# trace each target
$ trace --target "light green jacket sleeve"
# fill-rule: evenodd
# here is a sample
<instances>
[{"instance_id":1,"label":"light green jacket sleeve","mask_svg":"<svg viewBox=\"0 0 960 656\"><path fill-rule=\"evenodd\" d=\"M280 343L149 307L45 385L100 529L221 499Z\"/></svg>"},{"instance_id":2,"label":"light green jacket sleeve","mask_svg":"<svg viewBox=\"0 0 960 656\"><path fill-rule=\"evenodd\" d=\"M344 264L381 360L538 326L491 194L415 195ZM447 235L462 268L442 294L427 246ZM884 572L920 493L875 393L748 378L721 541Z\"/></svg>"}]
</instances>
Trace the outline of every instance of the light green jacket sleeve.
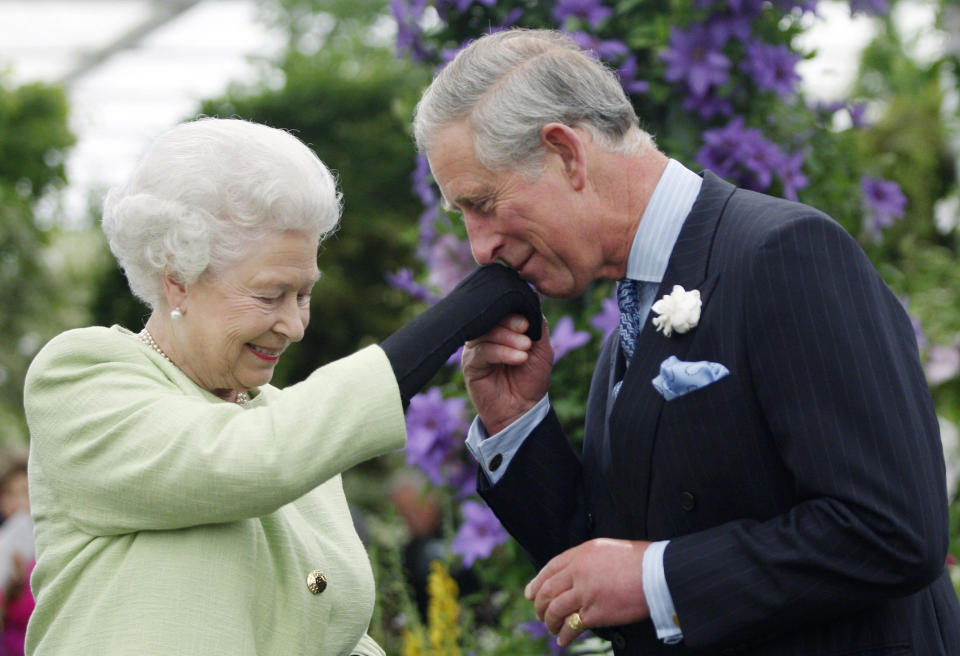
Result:
<instances>
[{"instance_id":1,"label":"light green jacket sleeve","mask_svg":"<svg viewBox=\"0 0 960 656\"><path fill-rule=\"evenodd\" d=\"M97 327L70 331L52 340L34 359L25 382L25 408L33 442L32 449L59 501L80 529L93 535L109 535L143 530L168 529L231 521L268 514L360 462L404 446L405 430L399 391L388 360L380 347L372 346L316 370L308 379L281 391L267 386L246 407L222 401L196 386L181 371L141 344L132 333L116 327L110 329Z\"/></svg>"},{"instance_id":2,"label":"light green jacket sleeve","mask_svg":"<svg viewBox=\"0 0 960 656\"><path fill-rule=\"evenodd\" d=\"M385 653L381 647L371 638L366 634L364 634L357 646L353 649L352 654L358 656L385 656Z\"/></svg>"}]
</instances>

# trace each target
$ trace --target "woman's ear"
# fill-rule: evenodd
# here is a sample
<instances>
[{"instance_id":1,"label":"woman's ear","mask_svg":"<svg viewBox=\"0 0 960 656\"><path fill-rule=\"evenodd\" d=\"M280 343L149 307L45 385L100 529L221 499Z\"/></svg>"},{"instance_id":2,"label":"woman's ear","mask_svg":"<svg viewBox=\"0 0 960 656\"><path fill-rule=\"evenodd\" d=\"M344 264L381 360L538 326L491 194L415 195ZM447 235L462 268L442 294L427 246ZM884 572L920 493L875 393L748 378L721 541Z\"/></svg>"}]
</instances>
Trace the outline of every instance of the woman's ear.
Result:
<instances>
[{"instance_id":1,"label":"woman's ear","mask_svg":"<svg viewBox=\"0 0 960 656\"><path fill-rule=\"evenodd\" d=\"M582 133L566 125L556 122L545 124L541 130L541 140L548 153L557 155L562 163L563 169L575 190L582 190L586 184L586 146Z\"/></svg>"},{"instance_id":2,"label":"woman's ear","mask_svg":"<svg viewBox=\"0 0 960 656\"><path fill-rule=\"evenodd\" d=\"M162 275L165 297L169 308L178 308L185 309L187 293L187 287L176 275L164 270Z\"/></svg>"}]
</instances>

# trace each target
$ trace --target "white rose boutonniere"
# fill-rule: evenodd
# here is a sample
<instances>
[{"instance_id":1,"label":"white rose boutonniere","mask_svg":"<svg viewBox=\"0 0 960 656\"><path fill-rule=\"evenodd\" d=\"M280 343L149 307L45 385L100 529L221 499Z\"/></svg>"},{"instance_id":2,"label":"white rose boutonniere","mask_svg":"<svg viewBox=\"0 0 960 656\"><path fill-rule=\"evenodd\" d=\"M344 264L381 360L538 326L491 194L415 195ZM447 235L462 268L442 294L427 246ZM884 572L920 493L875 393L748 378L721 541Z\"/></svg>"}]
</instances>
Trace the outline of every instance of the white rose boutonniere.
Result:
<instances>
[{"instance_id":1,"label":"white rose boutonniere","mask_svg":"<svg viewBox=\"0 0 960 656\"><path fill-rule=\"evenodd\" d=\"M662 297L652 305L652 310L658 315L651 320L658 331L662 332L666 337L670 337L674 331L680 334L686 333L698 324L701 311L701 300L699 290L686 291L681 285L675 285L671 293Z\"/></svg>"}]
</instances>

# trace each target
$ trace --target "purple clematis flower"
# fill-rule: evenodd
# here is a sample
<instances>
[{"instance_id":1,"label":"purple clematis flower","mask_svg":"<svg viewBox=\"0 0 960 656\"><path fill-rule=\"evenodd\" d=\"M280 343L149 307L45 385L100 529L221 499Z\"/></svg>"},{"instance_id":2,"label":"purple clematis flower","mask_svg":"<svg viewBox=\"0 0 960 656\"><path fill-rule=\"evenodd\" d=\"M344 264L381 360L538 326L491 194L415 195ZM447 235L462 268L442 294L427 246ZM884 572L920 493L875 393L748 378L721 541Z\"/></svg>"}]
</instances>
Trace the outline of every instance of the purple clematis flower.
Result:
<instances>
[{"instance_id":1,"label":"purple clematis flower","mask_svg":"<svg viewBox=\"0 0 960 656\"><path fill-rule=\"evenodd\" d=\"M809 182L802 172L803 153L788 155L782 152L776 144L766 139L758 129L745 127L743 117L737 117L725 127L703 132L704 145L697 153L696 160L705 167L743 187L758 191L766 191L772 182L775 173L783 183L785 197L795 198L797 190L804 188Z\"/></svg>"},{"instance_id":2,"label":"purple clematis flower","mask_svg":"<svg viewBox=\"0 0 960 656\"><path fill-rule=\"evenodd\" d=\"M620 318L619 307L616 298L607 298L602 301L601 311L589 319L590 325L601 333L605 337L618 327Z\"/></svg>"},{"instance_id":3,"label":"purple clematis flower","mask_svg":"<svg viewBox=\"0 0 960 656\"><path fill-rule=\"evenodd\" d=\"M433 242L435 237L437 219L442 215L440 202L438 197L432 204L427 206L418 218L418 224L419 242L417 251L417 255L424 263L429 263L430 255L430 246Z\"/></svg>"},{"instance_id":4,"label":"purple clematis flower","mask_svg":"<svg viewBox=\"0 0 960 656\"><path fill-rule=\"evenodd\" d=\"M440 296L446 296L467 275L477 267L468 241L458 239L454 234L446 233L436 239L430 249L428 262L430 269L428 276L428 282L439 290Z\"/></svg>"},{"instance_id":5,"label":"purple clematis flower","mask_svg":"<svg viewBox=\"0 0 960 656\"><path fill-rule=\"evenodd\" d=\"M419 22L423 16L426 5L426 0L390 0L391 10L397 22L396 52L399 57L407 54L415 61L422 61L428 58L429 53L422 40L422 31Z\"/></svg>"},{"instance_id":6,"label":"purple clematis flower","mask_svg":"<svg viewBox=\"0 0 960 656\"><path fill-rule=\"evenodd\" d=\"M729 40L734 39L743 42L748 41L752 34L752 15L738 14L740 15L715 15L703 26L710 34L711 42L718 48L722 48Z\"/></svg>"},{"instance_id":7,"label":"purple clematis flower","mask_svg":"<svg viewBox=\"0 0 960 656\"><path fill-rule=\"evenodd\" d=\"M594 53L601 58L607 61L616 61L630 54L629 48L621 41L613 39L609 40L605 40L582 31L577 31L568 34L580 47L589 53Z\"/></svg>"},{"instance_id":8,"label":"purple clematis flower","mask_svg":"<svg viewBox=\"0 0 960 656\"><path fill-rule=\"evenodd\" d=\"M785 47L773 45L758 41L751 41L746 46L746 55L740 66L745 73L749 74L760 89L775 91L781 98L793 92L801 78L795 71L796 64L802 58Z\"/></svg>"},{"instance_id":9,"label":"purple clematis flower","mask_svg":"<svg viewBox=\"0 0 960 656\"><path fill-rule=\"evenodd\" d=\"M461 346L449 357L445 363L445 366L458 367L461 362L463 347Z\"/></svg>"},{"instance_id":10,"label":"purple clematis flower","mask_svg":"<svg viewBox=\"0 0 960 656\"><path fill-rule=\"evenodd\" d=\"M924 366L925 374L930 385L937 385L957 377L960 373L960 349L956 346L945 346L936 344L931 346L928 352L928 359Z\"/></svg>"},{"instance_id":11,"label":"purple clematis flower","mask_svg":"<svg viewBox=\"0 0 960 656\"><path fill-rule=\"evenodd\" d=\"M757 14L763 5L763 0L697 0L695 6L699 9L704 9L711 8L715 11L725 9L736 15L742 14L746 14L752 17Z\"/></svg>"},{"instance_id":12,"label":"purple clematis flower","mask_svg":"<svg viewBox=\"0 0 960 656\"><path fill-rule=\"evenodd\" d=\"M478 559L484 559L490 556L494 549L508 540L508 535L492 511L484 504L471 500L466 500L461 507L464 520L451 544L451 550L462 557L464 566L469 568Z\"/></svg>"},{"instance_id":13,"label":"purple clematis flower","mask_svg":"<svg viewBox=\"0 0 960 656\"><path fill-rule=\"evenodd\" d=\"M523 9L518 7L510 11L505 18L502 25L505 28L511 26L519 20L523 15Z\"/></svg>"},{"instance_id":14,"label":"purple clematis flower","mask_svg":"<svg viewBox=\"0 0 960 656\"><path fill-rule=\"evenodd\" d=\"M922 323L916 316L909 312L909 297L902 296L898 299L906 312L911 322L914 333L917 343L918 349L921 350L925 348L927 344L927 340Z\"/></svg>"},{"instance_id":15,"label":"purple clematis flower","mask_svg":"<svg viewBox=\"0 0 960 656\"><path fill-rule=\"evenodd\" d=\"M552 14L558 25L562 26L568 17L575 17L586 22L595 29L612 14L612 9L604 6L600 0L556 0Z\"/></svg>"},{"instance_id":16,"label":"purple clematis flower","mask_svg":"<svg viewBox=\"0 0 960 656\"><path fill-rule=\"evenodd\" d=\"M635 55L629 55L623 62L618 69L618 73L620 77L622 85L627 92L631 94L644 94L649 91L650 85L648 81L636 79L637 71L637 61Z\"/></svg>"},{"instance_id":17,"label":"purple clematis flower","mask_svg":"<svg viewBox=\"0 0 960 656\"><path fill-rule=\"evenodd\" d=\"M427 302L431 304L435 303L438 299L426 286L416 282L412 271L408 268L403 268L393 273L387 273L386 278L387 282L393 287L406 292L414 299Z\"/></svg>"},{"instance_id":18,"label":"purple clematis flower","mask_svg":"<svg viewBox=\"0 0 960 656\"><path fill-rule=\"evenodd\" d=\"M589 341L591 336L588 332L575 330L573 320L569 315L564 315L556 324L550 336L550 341L554 351L554 363L571 351L581 347Z\"/></svg>"},{"instance_id":19,"label":"purple clematis flower","mask_svg":"<svg viewBox=\"0 0 960 656\"><path fill-rule=\"evenodd\" d=\"M764 138L760 130L745 127L745 120L738 116L725 127L703 132L704 145L696 156L697 161L704 166L713 170L720 176L733 180L739 184L751 182L756 190L765 190L769 185L769 181L772 176L769 167L758 168L765 160L769 159L776 146Z\"/></svg>"},{"instance_id":20,"label":"purple clematis flower","mask_svg":"<svg viewBox=\"0 0 960 656\"><path fill-rule=\"evenodd\" d=\"M473 4L478 3L488 7L495 5L495 0L437 0L434 5L441 17L445 19L450 8L454 8L459 12L464 12Z\"/></svg>"},{"instance_id":21,"label":"purple clematis flower","mask_svg":"<svg viewBox=\"0 0 960 656\"><path fill-rule=\"evenodd\" d=\"M466 399L461 397L443 399L440 388L434 387L411 398L406 417L407 438L406 454L406 464L420 468L434 485L445 485L450 482L451 474L460 475L462 442L467 426L465 417Z\"/></svg>"},{"instance_id":22,"label":"purple clematis flower","mask_svg":"<svg viewBox=\"0 0 960 656\"><path fill-rule=\"evenodd\" d=\"M548 652L542 656L559 656L572 653L566 649L568 648L560 647L552 637L544 623L537 621L529 621L520 625L520 628L533 638L539 640L545 640L547 645ZM576 637L573 642L583 640L590 634L584 633Z\"/></svg>"},{"instance_id":23,"label":"purple clematis flower","mask_svg":"<svg viewBox=\"0 0 960 656\"><path fill-rule=\"evenodd\" d=\"M723 45L716 43L716 37L704 25L694 25L685 30L674 28L671 34L669 46L666 52L661 54L661 58L667 66L664 76L668 82L684 82L694 96L704 97L710 88L723 85L728 81L731 62L719 49Z\"/></svg>"},{"instance_id":24,"label":"purple clematis flower","mask_svg":"<svg viewBox=\"0 0 960 656\"><path fill-rule=\"evenodd\" d=\"M463 12L473 4L476 2L485 6L489 7L495 5L495 0L455 0L455 3L459 11Z\"/></svg>"},{"instance_id":25,"label":"purple clematis flower","mask_svg":"<svg viewBox=\"0 0 960 656\"><path fill-rule=\"evenodd\" d=\"M515 24L523 15L523 8L516 8L510 11L499 26L493 26L488 29L486 33L490 34L500 32L509 28ZM464 46L469 45L466 42Z\"/></svg>"},{"instance_id":26,"label":"purple clematis flower","mask_svg":"<svg viewBox=\"0 0 960 656\"><path fill-rule=\"evenodd\" d=\"M884 15L888 13L890 9L889 0L850 0L850 11L852 16L858 13L877 15Z\"/></svg>"},{"instance_id":27,"label":"purple clematis flower","mask_svg":"<svg viewBox=\"0 0 960 656\"><path fill-rule=\"evenodd\" d=\"M869 127L869 123L865 117L867 109L867 104L862 102L854 102L836 101L830 102L818 101L811 104L810 107L813 111L823 115L823 118L829 118L838 111L844 110L849 114L852 126L858 129Z\"/></svg>"},{"instance_id":28,"label":"purple clematis flower","mask_svg":"<svg viewBox=\"0 0 960 656\"><path fill-rule=\"evenodd\" d=\"M753 16L758 14L764 3L763 0L727 0L725 4L733 14L745 14L749 16Z\"/></svg>"},{"instance_id":29,"label":"purple clematis flower","mask_svg":"<svg viewBox=\"0 0 960 656\"><path fill-rule=\"evenodd\" d=\"M816 101L810 104L810 108L814 111L828 115L831 115L846 107L846 103L843 101L833 101L829 102L820 100L822 101Z\"/></svg>"},{"instance_id":30,"label":"purple clematis flower","mask_svg":"<svg viewBox=\"0 0 960 656\"><path fill-rule=\"evenodd\" d=\"M817 14L817 0L775 0L774 4L780 7L784 13L791 13L795 8L799 9L803 13L810 13L816 16Z\"/></svg>"},{"instance_id":31,"label":"purple clematis flower","mask_svg":"<svg viewBox=\"0 0 960 656\"><path fill-rule=\"evenodd\" d=\"M790 155L782 157L777 163L776 168L776 172L782 183L784 197L790 200L797 201L798 197L797 192L809 185L809 180L803 172L802 167L805 159L806 153L801 151Z\"/></svg>"},{"instance_id":32,"label":"purple clematis flower","mask_svg":"<svg viewBox=\"0 0 960 656\"><path fill-rule=\"evenodd\" d=\"M452 463L448 471L448 487L454 491L456 499L461 500L476 493L477 487L477 467L472 458L460 458L456 462Z\"/></svg>"},{"instance_id":33,"label":"purple clematis flower","mask_svg":"<svg viewBox=\"0 0 960 656\"><path fill-rule=\"evenodd\" d=\"M866 103L851 103L846 106L849 113L853 127L860 129L869 127L869 124L865 118L867 107Z\"/></svg>"},{"instance_id":34,"label":"purple clematis flower","mask_svg":"<svg viewBox=\"0 0 960 656\"><path fill-rule=\"evenodd\" d=\"M434 204L437 200L437 193L431 179L431 174L428 161L425 156L418 154L416 157L416 164L415 169L411 175L412 185L415 192L425 207Z\"/></svg>"},{"instance_id":35,"label":"purple clematis flower","mask_svg":"<svg viewBox=\"0 0 960 656\"><path fill-rule=\"evenodd\" d=\"M875 177L865 176L861 180L861 189L863 194L867 212L865 226L868 233L877 241L881 238L883 229L892 226L894 221L903 217L907 203L907 200L900 187L896 182Z\"/></svg>"},{"instance_id":36,"label":"purple clematis flower","mask_svg":"<svg viewBox=\"0 0 960 656\"><path fill-rule=\"evenodd\" d=\"M718 116L729 116L733 114L733 105L729 98L718 96L711 90L706 96L700 97L693 95L689 95L684 99L683 108L689 111L696 111L701 118L708 119Z\"/></svg>"}]
</instances>

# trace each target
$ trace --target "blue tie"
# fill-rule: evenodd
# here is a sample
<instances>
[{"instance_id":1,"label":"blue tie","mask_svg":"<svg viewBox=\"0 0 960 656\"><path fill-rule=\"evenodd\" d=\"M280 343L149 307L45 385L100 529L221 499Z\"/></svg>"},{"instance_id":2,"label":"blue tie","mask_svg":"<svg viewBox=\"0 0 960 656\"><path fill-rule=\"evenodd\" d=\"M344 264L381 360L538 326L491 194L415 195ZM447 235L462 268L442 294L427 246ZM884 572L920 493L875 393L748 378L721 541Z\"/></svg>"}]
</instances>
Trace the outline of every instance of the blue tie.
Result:
<instances>
[{"instance_id":1,"label":"blue tie","mask_svg":"<svg viewBox=\"0 0 960 656\"><path fill-rule=\"evenodd\" d=\"M619 281L617 289L617 295L620 312L619 330L620 344L627 362L631 360L636 347L636 343L641 327L641 319L639 309L640 291L644 284L640 281L625 278Z\"/></svg>"}]
</instances>

